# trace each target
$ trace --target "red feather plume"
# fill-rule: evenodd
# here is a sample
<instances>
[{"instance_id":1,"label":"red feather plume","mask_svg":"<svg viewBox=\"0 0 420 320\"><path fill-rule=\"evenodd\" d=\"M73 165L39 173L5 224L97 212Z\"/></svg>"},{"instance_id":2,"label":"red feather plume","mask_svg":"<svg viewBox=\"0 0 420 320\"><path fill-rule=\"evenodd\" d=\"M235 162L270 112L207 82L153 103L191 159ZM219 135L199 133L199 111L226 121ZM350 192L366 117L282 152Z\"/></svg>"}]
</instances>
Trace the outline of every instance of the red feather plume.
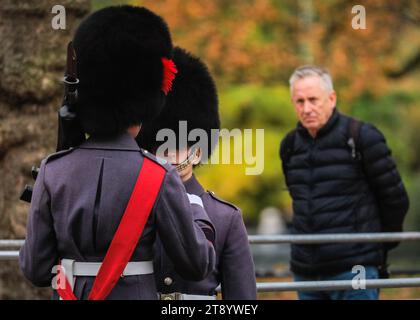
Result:
<instances>
[{"instance_id":1,"label":"red feather plume","mask_svg":"<svg viewBox=\"0 0 420 320\"><path fill-rule=\"evenodd\" d=\"M164 57L162 57L163 69L163 74L162 91L167 95L169 91L171 91L172 87L172 83L175 78L175 75L178 71L174 62L170 59L168 59Z\"/></svg>"}]
</instances>

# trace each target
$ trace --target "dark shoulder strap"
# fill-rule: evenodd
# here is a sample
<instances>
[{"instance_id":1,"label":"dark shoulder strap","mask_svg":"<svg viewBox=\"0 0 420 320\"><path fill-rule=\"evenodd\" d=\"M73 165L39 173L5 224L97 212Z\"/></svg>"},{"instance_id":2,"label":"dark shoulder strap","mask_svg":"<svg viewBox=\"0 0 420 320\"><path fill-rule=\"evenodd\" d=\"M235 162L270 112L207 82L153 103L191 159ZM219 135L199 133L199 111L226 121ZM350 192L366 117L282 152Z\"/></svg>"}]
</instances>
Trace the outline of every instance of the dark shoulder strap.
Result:
<instances>
[{"instance_id":1,"label":"dark shoulder strap","mask_svg":"<svg viewBox=\"0 0 420 320\"><path fill-rule=\"evenodd\" d=\"M352 155L353 159L357 159L359 160L361 159L363 155L362 153L362 149L360 141L360 130L363 124L364 123L354 118L350 118L349 124L348 127L348 142L347 142L352 151Z\"/></svg>"},{"instance_id":2,"label":"dark shoulder strap","mask_svg":"<svg viewBox=\"0 0 420 320\"><path fill-rule=\"evenodd\" d=\"M353 118L352 117L349 125L350 135L354 140L357 147L359 143L359 137L360 129L362 125L362 122L356 119Z\"/></svg>"},{"instance_id":3,"label":"dark shoulder strap","mask_svg":"<svg viewBox=\"0 0 420 320\"><path fill-rule=\"evenodd\" d=\"M287 161L290 156L293 151L295 137L296 129L294 129L287 133L286 137L285 137L280 149L280 156L282 160L283 161Z\"/></svg>"},{"instance_id":4,"label":"dark shoulder strap","mask_svg":"<svg viewBox=\"0 0 420 320\"><path fill-rule=\"evenodd\" d=\"M286 163L288 162L292 153L294 148L294 144L296 133L296 129L294 129L289 132L288 133L284 139L283 142L280 147L280 156L282 163L283 171L284 175L286 173L285 168Z\"/></svg>"}]
</instances>

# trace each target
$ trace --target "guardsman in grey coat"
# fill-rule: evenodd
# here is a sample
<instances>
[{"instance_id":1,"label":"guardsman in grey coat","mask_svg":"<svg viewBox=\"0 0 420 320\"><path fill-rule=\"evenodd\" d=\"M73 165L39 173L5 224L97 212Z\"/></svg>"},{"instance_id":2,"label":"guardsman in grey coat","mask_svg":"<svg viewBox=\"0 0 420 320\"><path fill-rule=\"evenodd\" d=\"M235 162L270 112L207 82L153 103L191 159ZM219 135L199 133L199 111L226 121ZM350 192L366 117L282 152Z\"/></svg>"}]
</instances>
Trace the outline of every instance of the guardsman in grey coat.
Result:
<instances>
[{"instance_id":1,"label":"guardsman in grey coat","mask_svg":"<svg viewBox=\"0 0 420 320\"><path fill-rule=\"evenodd\" d=\"M239 208L217 197L213 192L205 190L193 174L193 167L209 157L216 144L220 127L217 92L215 84L206 66L198 58L179 48L174 48L174 60L178 70L173 89L168 97L164 111L152 123L145 123L137 140L141 146L155 153L159 156L167 158L176 166L188 193L201 199L208 214L216 229L215 247L217 259L215 271L202 281L189 281L176 271L174 264L162 244L162 238L156 242L155 276L158 289L161 294L161 299L214 299L217 287L221 285L222 299L256 299L256 283L253 259L251 253L246 230ZM165 145L158 141L157 134L162 129L172 129L176 138L175 146ZM206 136L205 141L192 141L182 136L183 126L188 134L194 130L204 132ZM216 135L216 139L210 140L212 128Z\"/></svg>"},{"instance_id":2,"label":"guardsman in grey coat","mask_svg":"<svg viewBox=\"0 0 420 320\"><path fill-rule=\"evenodd\" d=\"M28 221L26 241L20 252L20 267L26 277L36 286L51 286L54 275L51 270L61 261L77 299L86 299L89 295L97 273L121 220L137 179L140 170L147 159L162 166L164 170L163 180L141 236L127 265L107 299L158 299L153 270L153 247L157 231L161 243L180 274L193 280L201 280L213 271L216 260L214 246L208 239L214 239L214 230L200 201L190 201L177 171L170 165L157 160L155 156L139 148L134 138L138 133L142 122L158 114L165 101L168 87L165 77L168 73L161 58L172 59L172 45L168 28L161 18L145 8L123 6L106 8L92 14L79 27L74 39L80 85L76 112L83 129L91 137L79 146L52 155L43 160L34 188Z\"/></svg>"}]
</instances>

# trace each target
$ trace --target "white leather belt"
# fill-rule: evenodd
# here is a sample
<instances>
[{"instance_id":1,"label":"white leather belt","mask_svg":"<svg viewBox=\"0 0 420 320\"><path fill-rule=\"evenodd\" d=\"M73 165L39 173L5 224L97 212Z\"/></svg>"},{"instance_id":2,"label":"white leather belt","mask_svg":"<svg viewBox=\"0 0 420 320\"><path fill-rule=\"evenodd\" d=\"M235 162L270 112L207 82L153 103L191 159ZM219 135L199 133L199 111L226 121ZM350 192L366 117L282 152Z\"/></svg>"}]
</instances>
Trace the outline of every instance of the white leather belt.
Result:
<instances>
[{"instance_id":1,"label":"white leather belt","mask_svg":"<svg viewBox=\"0 0 420 320\"><path fill-rule=\"evenodd\" d=\"M159 299L162 300L216 300L216 296L203 295L199 295L185 294L177 292L173 292L175 293L166 293L168 294L162 293L158 293Z\"/></svg>"},{"instance_id":2,"label":"white leather belt","mask_svg":"<svg viewBox=\"0 0 420 320\"><path fill-rule=\"evenodd\" d=\"M127 276L147 274L153 274L153 261L142 261L140 262L129 262L123 272L121 276ZM73 267L73 276L96 276L100 268L102 263L88 262L74 262Z\"/></svg>"},{"instance_id":3,"label":"white leather belt","mask_svg":"<svg viewBox=\"0 0 420 320\"><path fill-rule=\"evenodd\" d=\"M64 268L64 272L70 284L72 289L74 288L74 277L79 276L95 276L97 275L102 263L100 262L78 262L74 260L68 259L61 259L61 266ZM129 262L123 272L121 277L126 276L141 275L146 274L153 274L153 261L141 261L139 262Z\"/></svg>"}]
</instances>

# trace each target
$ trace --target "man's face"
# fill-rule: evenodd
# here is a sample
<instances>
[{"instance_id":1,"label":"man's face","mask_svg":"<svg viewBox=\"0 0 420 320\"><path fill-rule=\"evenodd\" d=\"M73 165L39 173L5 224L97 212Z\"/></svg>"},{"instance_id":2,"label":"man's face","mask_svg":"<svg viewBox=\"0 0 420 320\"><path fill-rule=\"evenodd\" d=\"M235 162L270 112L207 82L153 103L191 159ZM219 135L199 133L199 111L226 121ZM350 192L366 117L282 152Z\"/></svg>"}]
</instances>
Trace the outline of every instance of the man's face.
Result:
<instances>
[{"instance_id":1,"label":"man's face","mask_svg":"<svg viewBox=\"0 0 420 320\"><path fill-rule=\"evenodd\" d=\"M292 93L292 101L295 107L299 119L301 123L309 132L314 138L318 131L326 124L332 113L336 103L336 95L335 91L329 92L322 86L320 77L316 76L310 76L298 80L294 82Z\"/></svg>"}]
</instances>

